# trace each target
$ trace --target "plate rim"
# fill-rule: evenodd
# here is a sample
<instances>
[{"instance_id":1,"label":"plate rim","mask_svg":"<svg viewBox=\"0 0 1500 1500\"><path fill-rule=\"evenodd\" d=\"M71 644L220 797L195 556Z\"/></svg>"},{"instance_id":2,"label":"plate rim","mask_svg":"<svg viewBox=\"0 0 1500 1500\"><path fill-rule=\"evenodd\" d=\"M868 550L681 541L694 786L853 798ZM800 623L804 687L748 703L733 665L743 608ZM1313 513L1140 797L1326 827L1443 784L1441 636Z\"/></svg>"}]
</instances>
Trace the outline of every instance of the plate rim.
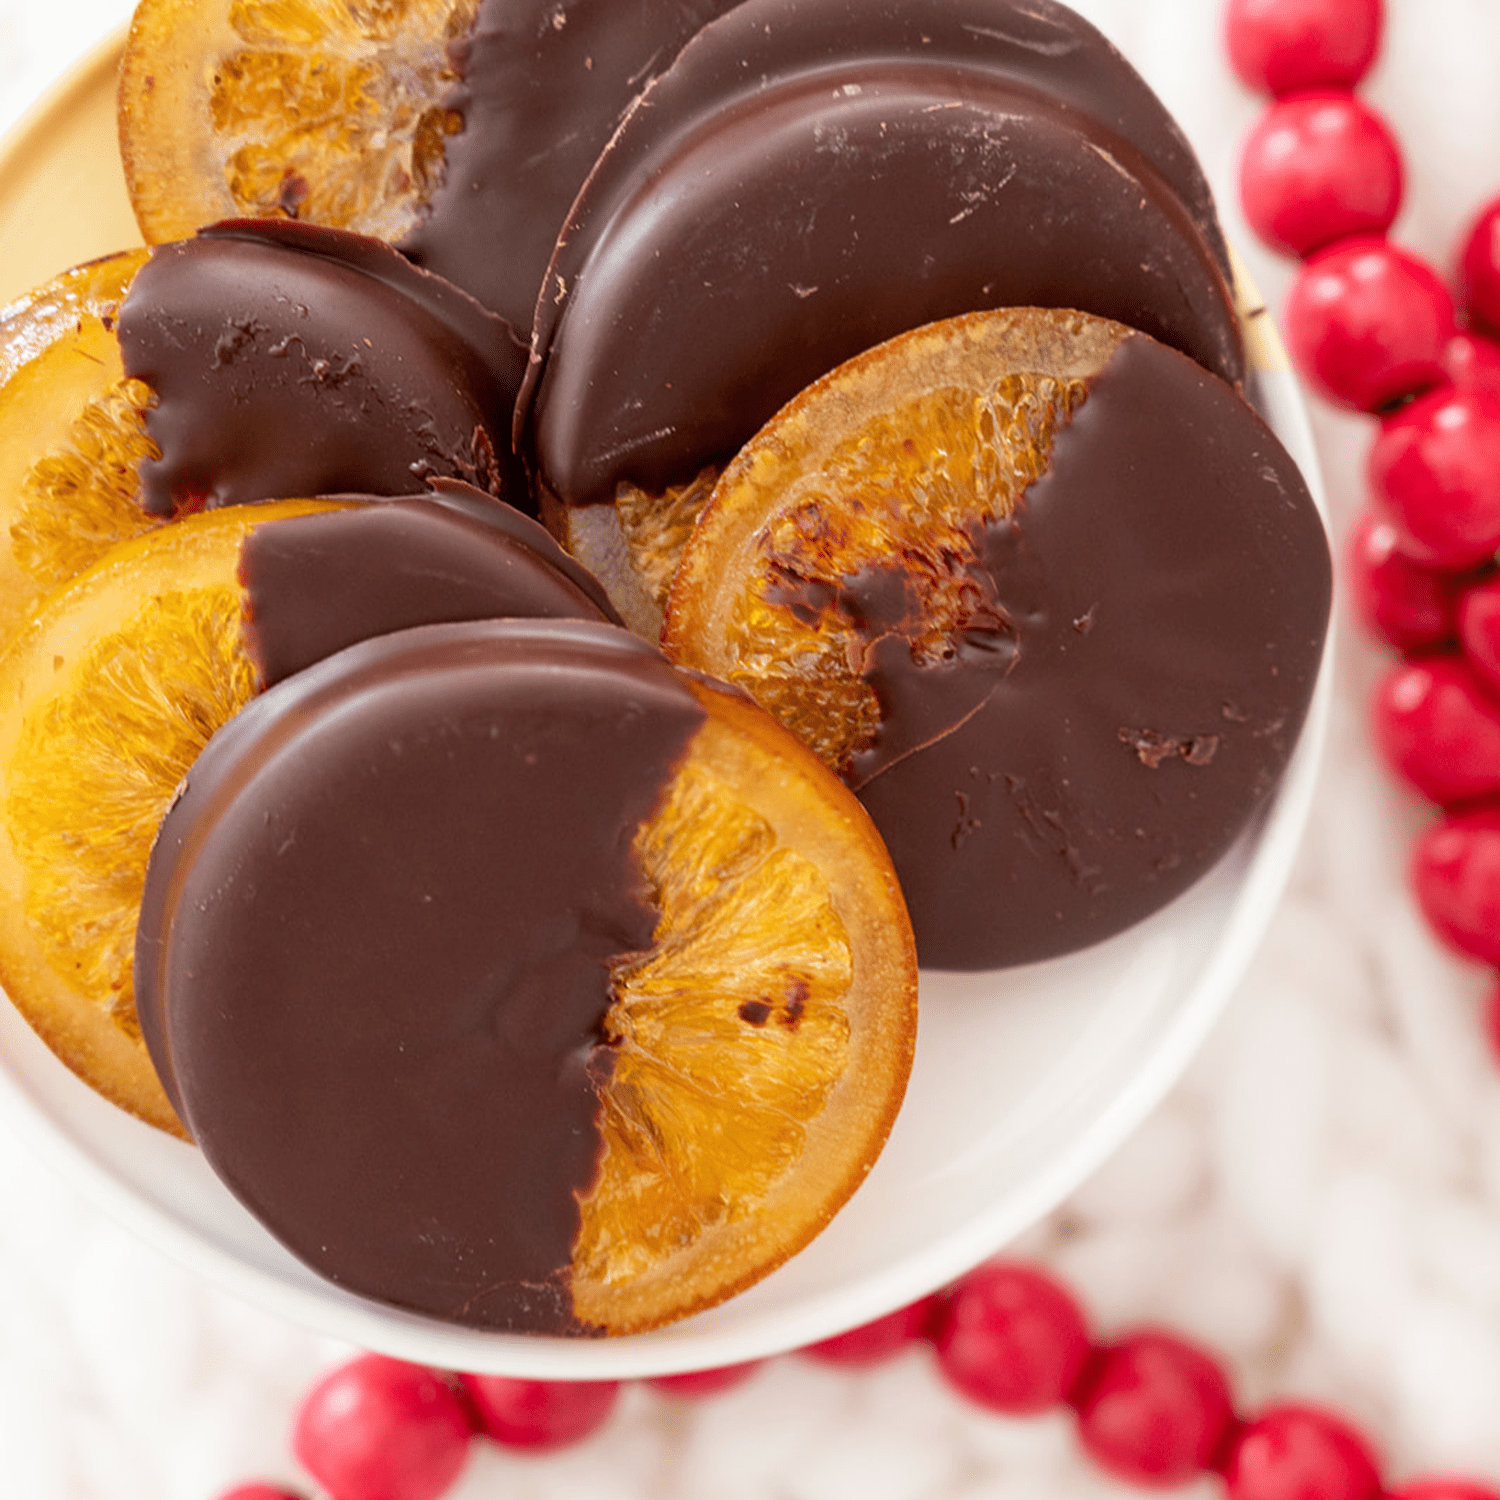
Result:
<instances>
[{"instance_id":1,"label":"plate rim","mask_svg":"<svg viewBox=\"0 0 1500 1500\"><path fill-rule=\"evenodd\" d=\"M1118 1147L1175 1085L1229 999L1276 912L1308 823L1331 715L1337 621L1331 618L1317 685L1291 764L1252 828L1256 852L1192 993L1153 1040L1148 1061L1028 1188L918 1255L816 1299L812 1317L784 1309L762 1319L755 1336L743 1330L674 1337L674 1330L691 1329L692 1319L647 1334L579 1341L449 1327L319 1287L291 1284L266 1268L250 1265L117 1176L38 1102L20 1080L0 1066L0 1112L25 1144L110 1218L220 1289L325 1335L428 1364L490 1373L556 1380L643 1378L766 1357L839 1332L934 1290L986 1259L1053 1209ZM1304 476L1327 530L1329 513L1307 406L1274 325L1238 257L1236 290L1253 366L1261 377L1268 421ZM129 27L119 27L73 64L0 138L0 202L33 170L25 159L45 156L49 136L82 99L113 83Z\"/></svg>"}]
</instances>

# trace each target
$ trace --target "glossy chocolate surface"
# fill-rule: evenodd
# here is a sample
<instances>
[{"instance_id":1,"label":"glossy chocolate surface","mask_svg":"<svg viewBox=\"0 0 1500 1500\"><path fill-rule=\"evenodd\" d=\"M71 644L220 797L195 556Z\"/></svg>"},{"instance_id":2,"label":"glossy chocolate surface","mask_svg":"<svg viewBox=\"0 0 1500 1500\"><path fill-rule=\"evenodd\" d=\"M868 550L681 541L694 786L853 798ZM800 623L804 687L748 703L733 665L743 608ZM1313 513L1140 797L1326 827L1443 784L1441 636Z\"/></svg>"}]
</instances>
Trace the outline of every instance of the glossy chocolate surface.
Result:
<instances>
[{"instance_id":1,"label":"glossy chocolate surface","mask_svg":"<svg viewBox=\"0 0 1500 1500\"><path fill-rule=\"evenodd\" d=\"M1276 784L1296 743L1318 672L1330 606L1331 570L1324 530L1295 465L1269 430L1234 393L1175 352L1130 336L1091 383L1088 398L1056 438L1048 471L1028 488L1010 519L976 529L972 616L945 665L916 666L909 651L915 602L893 573L878 568L844 581L843 610L861 621L870 650L866 674L883 712L876 741L856 757L851 780L886 841L903 885L923 966L973 970L1025 963L1072 951L1126 929L1186 889L1224 854Z\"/></svg>"},{"instance_id":2,"label":"glossy chocolate surface","mask_svg":"<svg viewBox=\"0 0 1500 1500\"><path fill-rule=\"evenodd\" d=\"M504 617L585 619L620 623L598 583L561 550L540 524L482 492L449 481L440 493L382 501L375 497L351 508L284 519L252 530L242 548L239 575L246 594L246 644L266 687L367 637L424 624Z\"/></svg>"},{"instance_id":3,"label":"glossy chocolate surface","mask_svg":"<svg viewBox=\"0 0 1500 1500\"><path fill-rule=\"evenodd\" d=\"M490 621L420 628L363 643L265 692L210 741L163 825L149 867L136 955L137 1002L146 1043L183 1120L220 1177L287 1247L331 1281L383 1302L475 1327L576 1334L567 1273L583 1194L598 1170L598 1087L612 1066L602 1030L613 960L649 947L656 915L632 854L633 831L652 813L704 712L660 655L615 627L556 621Z\"/></svg>"},{"instance_id":4,"label":"glossy chocolate surface","mask_svg":"<svg viewBox=\"0 0 1500 1500\"><path fill-rule=\"evenodd\" d=\"M1073 306L1144 329L1236 384L1245 373L1240 332L1222 267L1195 219L1143 150L1053 89L1060 73L1081 97L1091 68L1062 66L1088 49L988 41L964 8L926 47L899 7L871 6L874 40L861 51L861 6L795 7L787 0L750 0L701 32L651 88L605 154L571 216L539 306L534 338L541 365L529 375L519 418L547 486L566 504L607 501L624 478L653 490L727 457L791 396L844 359L908 327L958 313L1002 305ZM1123 103L1110 114L1115 126L1136 128Z\"/></svg>"},{"instance_id":5,"label":"glossy chocolate surface","mask_svg":"<svg viewBox=\"0 0 1500 1500\"><path fill-rule=\"evenodd\" d=\"M118 331L126 373L147 383L157 395L145 423L162 456L141 466L142 505L164 517L227 504L344 492L404 495L436 475L466 480L525 504L525 486L509 453L509 416L526 358L509 327L455 288L418 269L382 243L338 231L274 221L235 222L208 228L192 240L159 246L137 274L120 310Z\"/></svg>"},{"instance_id":6,"label":"glossy chocolate surface","mask_svg":"<svg viewBox=\"0 0 1500 1500\"><path fill-rule=\"evenodd\" d=\"M585 178L634 99L703 23L727 10L736 0L482 0L472 32L452 49L460 81L443 102L463 118L463 129L445 142L444 175L423 219L399 246L412 260L463 287L518 328L530 329L536 300L558 232Z\"/></svg>"}]
</instances>

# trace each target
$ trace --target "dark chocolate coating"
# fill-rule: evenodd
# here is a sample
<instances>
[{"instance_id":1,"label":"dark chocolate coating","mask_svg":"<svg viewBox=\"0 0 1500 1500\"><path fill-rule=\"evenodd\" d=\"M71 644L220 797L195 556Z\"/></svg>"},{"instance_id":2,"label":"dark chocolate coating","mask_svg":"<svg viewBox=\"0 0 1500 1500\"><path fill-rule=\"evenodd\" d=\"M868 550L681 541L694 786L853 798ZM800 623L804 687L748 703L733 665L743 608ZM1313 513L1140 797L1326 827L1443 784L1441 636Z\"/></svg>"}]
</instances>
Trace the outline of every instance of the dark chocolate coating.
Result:
<instances>
[{"instance_id":1,"label":"dark chocolate coating","mask_svg":"<svg viewBox=\"0 0 1500 1500\"><path fill-rule=\"evenodd\" d=\"M798 7L789 0L751 0L702 31L648 91L603 157L570 217L539 306L533 342L540 364L528 375L517 418L545 484L564 504L607 502L622 479L654 490L729 456L788 398L844 359L911 326L958 313L1005 305L1076 307L1146 330L1237 385L1245 374L1242 338L1221 264L1187 207L1139 148L1052 89L1069 55L1058 50L1047 69L1019 66L1028 53L1011 42L987 43L976 23L950 20L929 50L897 9L871 6L877 42L861 50L862 7ZM1111 118L1133 122L1123 105Z\"/></svg>"},{"instance_id":2,"label":"dark chocolate coating","mask_svg":"<svg viewBox=\"0 0 1500 1500\"><path fill-rule=\"evenodd\" d=\"M557 235L580 187L633 100L700 27L737 0L482 0L471 34L452 49L460 81L442 102L463 117L463 129L445 142L444 175L421 220L399 245L412 260L463 287L518 328L530 329L536 300Z\"/></svg>"},{"instance_id":3,"label":"dark chocolate coating","mask_svg":"<svg viewBox=\"0 0 1500 1500\"><path fill-rule=\"evenodd\" d=\"M266 687L368 637L430 623L506 617L586 619L621 623L598 582L560 549L540 524L482 492L449 481L440 493L381 501L375 497L353 508L282 519L252 530L242 547L239 576L246 595L246 643Z\"/></svg>"},{"instance_id":4,"label":"dark chocolate coating","mask_svg":"<svg viewBox=\"0 0 1500 1500\"><path fill-rule=\"evenodd\" d=\"M118 332L126 374L149 384L157 397L145 420L162 458L141 465L142 505L152 514L168 516L235 503L336 493L405 494L435 475L468 480L520 504L529 502L508 442L511 411L527 357L507 325L454 287L410 265L387 245L342 231L274 221L233 221L204 230L195 239L159 246L137 274L120 310Z\"/></svg>"},{"instance_id":5,"label":"dark chocolate coating","mask_svg":"<svg viewBox=\"0 0 1500 1500\"><path fill-rule=\"evenodd\" d=\"M148 1048L181 1117L218 1175L287 1247L328 1279L364 1296L462 1325L577 1334L567 1278L583 1194L595 1179L600 1149L598 1086L613 1065L602 1031L614 960L650 947L656 914L632 853L633 832L653 812L704 713L657 652L615 627L556 621L492 621L420 628L367 641L269 689L212 739L163 824L148 869L136 954L137 1005Z\"/></svg>"},{"instance_id":6,"label":"dark chocolate coating","mask_svg":"<svg viewBox=\"0 0 1500 1500\"><path fill-rule=\"evenodd\" d=\"M973 970L1020 964L1073 951L1125 930L1186 889L1222 857L1276 785L1295 746L1317 677L1330 608L1331 568L1325 532L1297 468L1273 434L1233 391L1178 354L1141 337L1127 337L1091 385L1086 401L1056 437L1047 472L1027 488L1010 519L977 530L972 630L954 640L954 660L938 667L912 663L906 592L879 568L845 581L840 603L873 648L867 676L883 712L876 741L856 757L850 779L887 843L905 893L923 966Z\"/></svg>"},{"instance_id":7,"label":"dark chocolate coating","mask_svg":"<svg viewBox=\"0 0 1500 1500\"><path fill-rule=\"evenodd\" d=\"M912 326L991 306L1075 307L1144 329L1237 381L1242 373L1237 322L1221 277L1180 205L1140 166L1139 176L1123 170L1124 142L1101 143L1086 121L987 80L924 68L865 78L859 94L829 100L821 83L716 119L708 138L677 154L670 183L657 182L602 235L568 296L535 400L536 453L543 482L566 504L606 502L625 478L653 491L730 455L792 396L845 359Z\"/></svg>"}]
</instances>

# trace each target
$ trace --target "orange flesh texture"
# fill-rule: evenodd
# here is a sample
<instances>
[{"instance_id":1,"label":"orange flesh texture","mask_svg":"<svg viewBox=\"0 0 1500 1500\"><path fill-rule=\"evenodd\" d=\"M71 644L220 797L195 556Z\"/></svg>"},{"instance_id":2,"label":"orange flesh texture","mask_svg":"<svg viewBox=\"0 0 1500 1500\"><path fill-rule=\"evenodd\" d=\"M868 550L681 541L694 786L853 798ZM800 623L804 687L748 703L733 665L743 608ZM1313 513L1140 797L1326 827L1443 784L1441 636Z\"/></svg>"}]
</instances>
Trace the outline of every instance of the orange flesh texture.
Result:
<instances>
[{"instance_id":1,"label":"orange flesh texture","mask_svg":"<svg viewBox=\"0 0 1500 1500\"><path fill-rule=\"evenodd\" d=\"M211 735L256 692L256 673L243 645L243 598L236 576L242 542L252 528L278 518L331 508L327 502L292 501L257 507L233 507L173 523L118 547L47 600L0 661L0 984L52 1050L95 1090L155 1126L182 1133L141 1042L135 1016L132 979L136 921L150 848L177 786Z\"/></svg>"},{"instance_id":2,"label":"orange flesh texture","mask_svg":"<svg viewBox=\"0 0 1500 1500\"><path fill-rule=\"evenodd\" d=\"M565 507L543 491L543 517L566 548L598 578L627 626L647 640L659 641L670 584L692 531L713 490L719 471L711 466L684 484L671 486L661 493L651 493L627 481L619 484L613 505Z\"/></svg>"},{"instance_id":3,"label":"orange flesh texture","mask_svg":"<svg viewBox=\"0 0 1500 1500\"><path fill-rule=\"evenodd\" d=\"M455 81L447 45L470 31L478 0L142 0L135 14L121 70L119 104L121 154L132 205L148 244L184 238L206 223L229 217L290 217L397 241L410 231L441 178L446 140L463 122L440 101Z\"/></svg>"},{"instance_id":4,"label":"orange flesh texture","mask_svg":"<svg viewBox=\"0 0 1500 1500\"><path fill-rule=\"evenodd\" d=\"M1086 384L1127 331L1117 324L1075 313L1019 309L964 316L915 330L859 356L804 391L767 424L726 469L686 549L669 597L662 644L672 659L741 686L841 774L876 731L881 710L861 672L867 640L837 598L839 583L871 567L897 565L916 581L924 612L908 643L916 662L942 660L977 603L967 566L976 558L975 527L1007 517L1027 484L1045 471L1054 433L1086 396ZM822 586L816 611L807 609L808 585Z\"/></svg>"},{"instance_id":5,"label":"orange flesh texture","mask_svg":"<svg viewBox=\"0 0 1500 1500\"><path fill-rule=\"evenodd\" d=\"M0 642L8 638L48 593L92 563L113 544L160 524L137 504L139 463L157 453L144 428L143 414L152 396L143 384L125 379L113 324L117 310L147 252L136 250L71 270L18 300L0 315L0 567Z\"/></svg>"},{"instance_id":6,"label":"orange flesh texture","mask_svg":"<svg viewBox=\"0 0 1500 1500\"><path fill-rule=\"evenodd\" d=\"M909 1074L916 1023L916 959L904 905L884 847L858 804L815 758L739 695L698 682L691 685L709 713L661 807L637 837L636 848L661 910L652 952L618 969L606 1029L617 1044L615 1069L604 1095L602 1164L595 1185L582 1202L582 1227L572 1266L577 1316L617 1334L638 1331L699 1310L750 1285L809 1242L863 1180L892 1126Z\"/></svg>"},{"instance_id":7,"label":"orange flesh texture","mask_svg":"<svg viewBox=\"0 0 1500 1500\"><path fill-rule=\"evenodd\" d=\"M621 484L614 504L633 561L654 604L664 612L672 581L696 521L711 496L719 474L715 468L706 468L689 483L670 487L658 496L627 483Z\"/></svg>"}]
</instances>

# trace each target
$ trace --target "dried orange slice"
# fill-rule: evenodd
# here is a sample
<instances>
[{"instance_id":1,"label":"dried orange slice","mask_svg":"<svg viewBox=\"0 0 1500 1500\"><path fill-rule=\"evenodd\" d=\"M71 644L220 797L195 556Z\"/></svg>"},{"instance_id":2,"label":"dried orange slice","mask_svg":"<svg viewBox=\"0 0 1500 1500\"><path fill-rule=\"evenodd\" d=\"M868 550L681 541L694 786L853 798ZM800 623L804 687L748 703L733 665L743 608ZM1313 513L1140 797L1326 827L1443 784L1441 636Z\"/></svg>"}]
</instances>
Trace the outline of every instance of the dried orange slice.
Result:
<instances>
[{"instance_id":1,"label":"dried orange slice","mask_svg":"<svg viewBox=\"0 0 1500 1500\"><path fill-rule=\"evenodd\" d=\"M441 171L444 139L460 125L440 101L454 78L447 46L472 25L477 0L144 0L137 8L122 64L119 101L121 150L129 193L144 236L153 244L186 237L203 224L232 217L293 217L395 241L414 225Z\"/></svg>"},{"instance_id":2,"label":"dried orange slice","mask_svg":"<svg viewBox=\"0 0 1500 1500\"><path fill-rule=\"evenodd\" d=\"M0 311L0 642L7 638L46 593L86 567L113 544L158 524L136 502L139 462L157 454L142 420L151 395L142 384L125 378L114 328L118 308L147 252L134 250L69 270Z\"/></svg>"},{"instance_id":3,"label":"dried orange slice","mask_svg":"<svg viewBox=\"0 0 1500 1500\"><path fill-rule=\"evenodd\" d=\"M214 511L125 542L48 599L0 664L0 985L61 1060L100 1093L163 1130L181 1131L142 1045L135 1017L132 976L136 918L151 842L182 777L208 740L256 691L256 674L243 640L243 600L236 576L243 539L253 528L273 519L332 508L325 502L296 502Z\"/></svg>"},{"instance_id":4,"label":"dried orange slice","mask_svg":"<svg viewBox=\"0 0 1500 1500\"><path fill-rule=\"evenodd\" d=\"M561 1334L636 1332L697 1311L750 1284L807 1243L863 1180L895 1119L912 1059L917 975L909 927L888 857L858 803L813 757L743 696L675 670L626 630L592 623L506 619L427 627L373 638L265 692L206 750L165 822L151 862L140 923L140 1018L170 1093L211 1165L272 1232L323 1275L361 1294L462 1325Z\"/></svg>"}]
</instances>

